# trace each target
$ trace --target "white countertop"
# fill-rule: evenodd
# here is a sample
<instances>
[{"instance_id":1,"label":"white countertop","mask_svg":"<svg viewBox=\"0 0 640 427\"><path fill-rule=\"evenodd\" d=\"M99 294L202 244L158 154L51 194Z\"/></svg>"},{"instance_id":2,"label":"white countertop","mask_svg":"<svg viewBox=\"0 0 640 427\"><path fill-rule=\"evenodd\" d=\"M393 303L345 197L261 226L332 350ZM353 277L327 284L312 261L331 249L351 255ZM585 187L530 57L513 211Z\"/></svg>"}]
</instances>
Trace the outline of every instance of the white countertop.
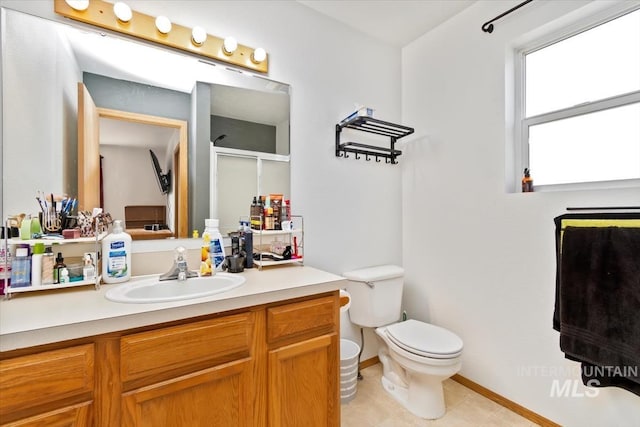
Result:
<instances>
[{"instance_id":1,"label":"white countertop","mask_svg":"<svg viewBox=\"0 0 640 427\"><path fill-rule=\"evenodd\" d=\"M134 304L111 302L104 297L105 291L119 284L103 285L97 290L90 286L54 291L13 294L10 300L0 300L0 351L6 351L144 326L194 317L337 290L345 285L343 277L306 266L282 266L262 270L250 269L240 274L246 278L246 282L241 286L230 291L201 298L163 303L150 303Z\"/></svg>"}]
</instances>

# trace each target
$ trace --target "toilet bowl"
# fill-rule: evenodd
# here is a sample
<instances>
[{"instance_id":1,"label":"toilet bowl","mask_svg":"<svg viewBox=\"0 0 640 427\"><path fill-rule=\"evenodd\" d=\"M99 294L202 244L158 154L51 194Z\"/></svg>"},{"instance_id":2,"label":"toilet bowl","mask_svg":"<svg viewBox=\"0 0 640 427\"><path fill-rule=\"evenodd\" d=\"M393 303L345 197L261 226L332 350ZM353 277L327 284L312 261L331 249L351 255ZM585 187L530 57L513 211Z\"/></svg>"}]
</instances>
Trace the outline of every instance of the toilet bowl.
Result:
<instances>
[{"instance_id":1,"label":"toilet bowl","mask_svg":"<svg viewBox=\"0 0 640 427\"><path fill-rule=\"evenodd\" d=\"M343 274L348 280L346 288L351 295L351 305L349 312L351 322L362 327L374 327L378 341L378 356L383 366L382 384L385 390L414 415L427 419L438 419L446 412L442 382L460 370L463 342L456 334L443 328L413 319L399 322L401 305L404 271L401 267L386 265L351 271Z\"/></svg>"},{"instance_id":2,"label":"toilet bowl","mask_svg":"<svg viewBox=\"0 0 640 427\"><path fill-rule=\"evenodd\" d=\"M446 413L442 382L459 371L461 367L460 355L462 350L462 340L454 334L442 328L415 320L409 320L375 329L379 341L378 356L383 366L382 384L384 389L416 416L427 419L438 419Z\"/></svg>"}]
</instances>

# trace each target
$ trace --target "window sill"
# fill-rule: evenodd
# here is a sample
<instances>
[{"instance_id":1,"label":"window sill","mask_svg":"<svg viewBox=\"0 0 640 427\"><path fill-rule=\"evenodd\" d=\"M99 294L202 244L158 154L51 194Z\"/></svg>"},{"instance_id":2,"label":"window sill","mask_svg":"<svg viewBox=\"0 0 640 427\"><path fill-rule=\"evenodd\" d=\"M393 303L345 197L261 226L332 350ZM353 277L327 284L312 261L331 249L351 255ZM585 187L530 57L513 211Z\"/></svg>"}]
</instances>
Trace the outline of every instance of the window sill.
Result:
<instances>
[{"instance_id":1,"label":"window sill","mask_svg":"<svg viewBox=\"0 0 640 427\"><path fill-rule=\"evenodd\" d=\"M534 185L534 192L550 192L569 191L592 190L599 190L618 189L640 187L640 179L629 179L627 180L604 181L592 182L572 183L562 184L540 185Z\"/></svg>"}]
</instances>

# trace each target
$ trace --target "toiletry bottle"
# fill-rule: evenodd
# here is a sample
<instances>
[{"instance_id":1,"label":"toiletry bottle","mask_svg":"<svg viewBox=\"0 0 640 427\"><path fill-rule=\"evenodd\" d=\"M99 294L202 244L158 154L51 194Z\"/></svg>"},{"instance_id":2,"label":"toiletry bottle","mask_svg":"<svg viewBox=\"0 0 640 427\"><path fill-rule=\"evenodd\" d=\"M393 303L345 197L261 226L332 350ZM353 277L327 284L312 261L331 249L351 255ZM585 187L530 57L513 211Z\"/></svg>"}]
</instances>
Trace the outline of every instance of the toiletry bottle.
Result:
<instances>
[{"instance_id":1,"label":"toiletry bottle","mask_svg":"<svg viewBox=\"0 0 640 427\"><path fill-rule=\"evenodd\" d=\"M28 216L24 218L23 218L21 223L20 224L20 239L23 240L28 240L32 238L31 233L31 218L32 217Z\"/></svg>"},{"instance_id":2,"label":"toiletry bottle","mask_svg":"<svg viewBox=\"0 0 640 427\"><path fill-rule=\"evenodd\" d=\"M530 171L527 167L524 170L524 175L522 179L522 192L533 192L533 180L530 176Z\"/></svg>"},{"instance_id":3,"label":"toiletry bottle","mask_svg":"<svg viewBox=\"0 0 640 427\"><path fill-rule=\"evenodd\" d=\"M206 230L210 237L209 255L211 262L211 266L212 270L221 271L222 269L222 265L225 259L224 245L222 236L218 230L219 223L219 219L205 219Z\"/></svg>"},{"instance_id":4,"label":"toiletry bottle","mask_svg":"<svg viewBox=\"0 0 640 427\"><path fill-rule=\"evenodd\" d=\"M45 250L44 243L39 242L34 245L33 253L31 259L31 282L32 286L42 286L42 265L43 257Z\"/></svg>"},{"instance_id":5,"label":"toiletry bottle","mask_svg":"<svg viewBox=\"0 0 640 427\"><path fill-rule=\"evenodd\" d=\"M32 238L35 238L35 236L39 236L42 232L41 224L37 215L36 215L31 218L30 231Z\"/></svg>"},{"instance_id":6,"label":"toiletry bottle","mask_svg":"<svg viewBox=\"0 0 640 427\"><path fill-rule=\"evenodd\" d=\"M60 267L59 276L60 284L70 283L69 273L68 269L65 267L61 268Z\"/></svg>"},{"instance_id":7,"label":"toiletry bottle","mask_svg":"<svg viewBox=\"0 0 640 427\"><path fill-rule=\"evenodd\" d=\"M16 249L16 255L12 260L11 283L11 287L27 287L31 285L30 280L31 267L30 266L30 260L28 254L28 248L21 247Z\"/></svg>"},{"instance_id":8,"label":"toiletry bottle","mask_svg":"<svg viewBox=\"0 0 640 427\"><path fill-rule=\"evenodd\" d=\"M264 227L262 227L266 230L273 230L274 227L273 214L272 202L269 196L267 196L266 199L264 207Z\"/></svg>"},{"instance_id":9,"label":"toiletry bottle","mask_svg":"<svg viewBox=\"0 0 640 427\"><path fill-rule=\"evenodd\" d=\"M286 199L288 200L283 200L283 203L281 209L281 223L284 221L289 221L291 220L290 207L290 200Z\"/></svg>"},{"instance_id":10,"label":"toiletry bottle","mask_svg":"<svg viewBox=\"0 0 640 427\"><path fill-rule=\"evenodd\" d=\"M273 229L276 230L281 230L281 222L280 224L281 218L282 200L278 198L274 198L271 203L271 206L273 214L273 222L274 220Z\"/></svg>"},{"instance_id":11,"label":"toiletry bottle","mask_svg":"<svg viewBox=\"0 0 640 427\"><path fill-rule=\"evenodd\" d=\"M57 284L60 283L60 271L62 268L66 268L66 266L64 262L64 259L61 252L58 252L56 259L56 262L53 269L53 283Z\"/></svg>"},{"instance_id":12,"label":"toiletry bottle","mask_svg":"<svg viewBox=\"0 0 640 427\"><path fill-rule=\"evenodd\" d=\"M262 197L263 196L258 196L256 211L257 221L256 227L253 229L259 230L264 229L264 201Z\"/></svg>"},{"instance_id":13,"label":"toiletry bottle","mask_svg":"<svg viewBox=\"0 0 640 427\"><path fill-rule=\"evenodd\" d=\"M84 253L83 264L83 280L94 280L95 278L95 267L92 259L91 254L87 253L85 255Z\"/></svg>"},{"instance_id":14,"label":"toiletry bottle","mask_svg":"<svg viewBox=\"0 0 640 427\"><path fill-rule=\"evenodd\" d=\"M4 227L1 227L0 244L0 295L4 295L6 287L10 286L11 266L11 253L7 248L5 244L5 232L9 233L10 231Z\"/></svg>"},{"instance_id":15,"label":"toiletry bottle","mask_svg":"<svg viewBox=\"0 0 640 427\"><path fill-rule=\"evenodd\" d=\"M210 276L214 274L214 271L211 267L211 260L209 252L210 250L210 236L209 232L207 228L203 232L202 238L201 253L200 276Z\"/></svg>"},{"instance_id":16,"label":"toiletry bottle","mask_svg":"<svg viewBox=\"0 0 640 427\"><path fill-rule=\"evenodd\" d=\"M47 246L43 255L42 259L41 280L43 285L54 284L54 279L53 273L55 262L53 252L51 246Z\"/></svg>"},{"instance_id":17,"label":"toiletry bottle","mask_svg":"<svg viewBox=\"0 0 640 427\"><path fill-rule=\"evenodd\" d=\"M258 205L257 196L254 196L250 207L250 224L252 229L260 229L260 214Z\"/></svg>"},{"instance_id":18,"label":"toiletry bottle","mask_svg":"<svg viewBox=\"0 0 640 427\"><path fill-rule=\"evenodd\" d=\"M128 281L131 277L131 243L132 239L130 235L124 231L122 220L114 220L112 233L106 236L102 242L102 254L103 258L102 267L102 278L105 283L118 283Z\"/></svg>"},{"instance_id":19,"label":"toiletry bottle","mask_svg":"<svg viewBox=\"0 0 640 427\"><path fill-rule=\"evenodd\" d=\"M269 225L270 225L269 214L270 200L267 195L263 200L263 206L262 204L263 212L263 216L262 229L265 230L270 230Z\"/></svg>"}]
</instances>

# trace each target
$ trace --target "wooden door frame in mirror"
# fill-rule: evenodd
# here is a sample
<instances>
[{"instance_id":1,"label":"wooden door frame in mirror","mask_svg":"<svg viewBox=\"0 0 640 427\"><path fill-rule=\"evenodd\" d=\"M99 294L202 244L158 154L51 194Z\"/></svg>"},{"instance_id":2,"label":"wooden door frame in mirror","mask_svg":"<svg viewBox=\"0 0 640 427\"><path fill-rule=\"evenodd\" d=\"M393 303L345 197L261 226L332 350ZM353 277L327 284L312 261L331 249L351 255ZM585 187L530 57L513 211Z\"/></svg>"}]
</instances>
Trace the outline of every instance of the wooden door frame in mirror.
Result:
<instances>
[{"instance_id":1,"label":"wooden door frame in mirror","mask_svg":"<svg viewBox=\"0 0 640 427\"><path fill-rule=\"evenodd\" d=\"M175 173L173 180L175 206L174 227L174 237L181 238L189 238L188 231L188 158L187 121L123 111L97 107L99 119L103 118L129 121L129 122L173 128L177 130L179 140L174 149L173 157L179 161L174 167Z\"/></svg>"}]
</instances>

